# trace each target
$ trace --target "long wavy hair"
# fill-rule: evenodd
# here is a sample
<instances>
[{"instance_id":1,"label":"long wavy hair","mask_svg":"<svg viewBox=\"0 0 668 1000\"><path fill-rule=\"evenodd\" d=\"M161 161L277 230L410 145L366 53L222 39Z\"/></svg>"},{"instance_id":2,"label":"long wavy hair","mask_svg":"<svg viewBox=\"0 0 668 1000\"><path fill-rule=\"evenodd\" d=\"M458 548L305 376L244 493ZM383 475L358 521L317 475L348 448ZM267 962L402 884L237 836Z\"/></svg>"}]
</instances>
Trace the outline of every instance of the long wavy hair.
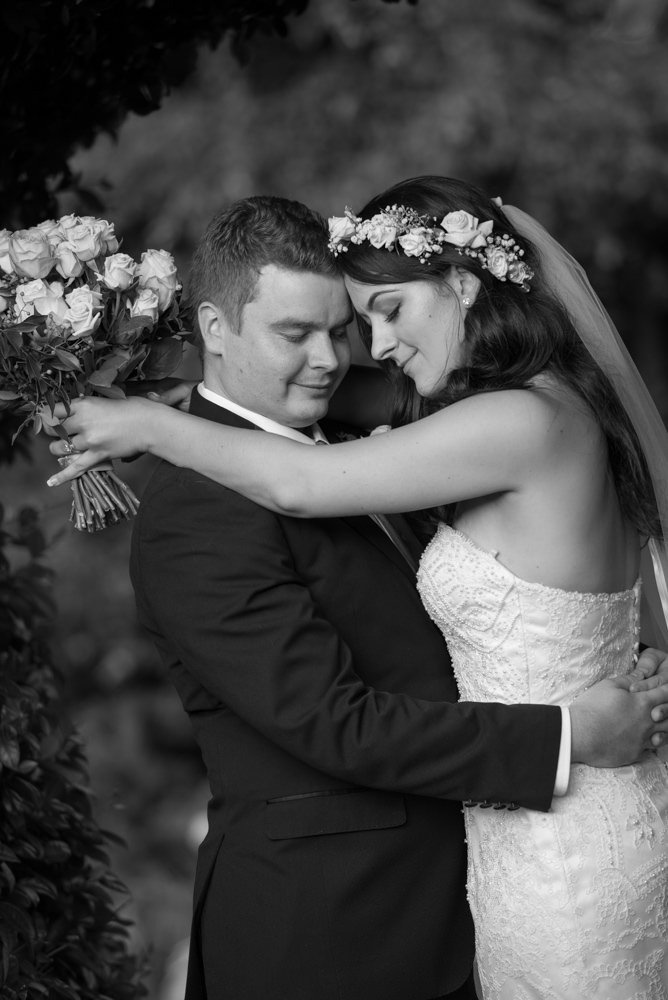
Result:
<instances>
[{"instance_id":1,"label":"long wavy hair","mask_svg":"<svg viewBox=\"0 0 668 1000\"><path fill-rule=\"evenodd\" d=\"M456 247L444 244L442 254L432 254L426 264L403 253L373 248L370 243L348 244L347 251L338 257L343 274L366 284L402 283L417 280L433 282L443 289L453 266L469 270L480 279L480 289L473 305L466 312L464 324L464 363L450 373L443 391L427 399L419 396L412 381L391 362L383 364L395 388L394 426L408 423L456 401L478 393L510 389L533 389L537 375L548 374L574 392L597 420L607 443L609 465L622 511L642 536L661 538L662 534L648 466L635 432L610 380L589 354L564 307L550 292L536 248L512 228L500 206L476 187L457 179L435 176L423 176L401 182L370 201L358 215L368 219L393 204L415 209L419 213L439 221L450 212L462 209L482 221L493 220L495 234L508 234L525 250L524 260L534 273L528 294L519 285L496 279L476 259L462 254ZM371 330L361 317L357 318L363 343L370 348ZM438 519L451 519L452 507L432 512Z\"/></svg>"}]
</instances>

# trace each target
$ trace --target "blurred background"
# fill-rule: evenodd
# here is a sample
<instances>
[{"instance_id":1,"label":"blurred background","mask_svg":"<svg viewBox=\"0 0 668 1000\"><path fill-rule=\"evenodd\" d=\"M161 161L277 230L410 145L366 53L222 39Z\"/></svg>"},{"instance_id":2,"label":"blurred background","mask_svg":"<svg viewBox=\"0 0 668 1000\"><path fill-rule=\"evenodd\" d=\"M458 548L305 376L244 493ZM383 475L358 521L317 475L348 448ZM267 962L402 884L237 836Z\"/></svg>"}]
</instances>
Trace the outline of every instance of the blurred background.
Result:
<instances>
[{"instance_id":1,"label":"blurred background","mask_svg":"<svg viewBox=\"0 0 668 1000\"><path fill-rule=\"evenodd\" d=\"M195 243L212 214L232 200L258 192L298 198L327 215L361 207L368 198L398 180L428 172L463 177L535 215L583 263L620 330L662 412L668 416L668 347L664 333L668 312L668 12L665 0L420 0L417 4L376 0L311 0L303 14L288 19L288 37L257 35L249 46L249 60L242 65L227 43L199 51L196 70L149 115L129 115L114 136L102 134L70 160L81 190L59 197L59 214L77 210L112 220L126 252L136 257L147 247L171 250L184 276ZM196 845L202 833L207 792L203 769L185 717L149 643L137 629L127 567L130 527L122 524L95 535L82 535L68 526L69 488L50 491L43 484L55 466L44 441L37 439L30 457L2 470L2 501L10 511L28 503L42 510L51 545L48 560L57 573L54 657L64 674L70 711L85 740L100 823L124 837L127 847L114 850L114 868L131 892L125 911L133 922L133 948L150 954L150 1000L180 1000L180 961L188 931ZM152 466L145 457L118 470L139 494ZM180 373L196 378L198 361L188 354Z\"/></svg>"}]
</instances>

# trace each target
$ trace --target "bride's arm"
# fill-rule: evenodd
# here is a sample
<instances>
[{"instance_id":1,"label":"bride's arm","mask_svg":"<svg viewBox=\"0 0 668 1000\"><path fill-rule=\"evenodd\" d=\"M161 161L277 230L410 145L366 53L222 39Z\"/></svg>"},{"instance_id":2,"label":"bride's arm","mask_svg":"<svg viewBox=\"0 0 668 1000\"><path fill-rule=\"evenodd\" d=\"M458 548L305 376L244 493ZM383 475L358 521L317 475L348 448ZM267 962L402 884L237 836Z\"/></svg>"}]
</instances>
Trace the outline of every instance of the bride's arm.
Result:
<instances>
[{"instance_id":1,"label":"bride's arm","mask_svg":"<svg viewBox=\"0 0 668 1000\"><path fill-rule=\"evenodd\" d=\"M70 465L48 482L53 486L66 481L100 461L143 451L158 455L176 465L191 468L277 512L298 517L313 517L408 511L519 488L538 461L548 461L563 439L563 416L554 404L529 391L511 391L472 396L424 419L384 434L322 448L299 444L276 435L228 427L141 399L125 400L82 399L72 403L72 416L63 422L72 444L84 454L75 455Z\"/></svg>"}]
</instances>

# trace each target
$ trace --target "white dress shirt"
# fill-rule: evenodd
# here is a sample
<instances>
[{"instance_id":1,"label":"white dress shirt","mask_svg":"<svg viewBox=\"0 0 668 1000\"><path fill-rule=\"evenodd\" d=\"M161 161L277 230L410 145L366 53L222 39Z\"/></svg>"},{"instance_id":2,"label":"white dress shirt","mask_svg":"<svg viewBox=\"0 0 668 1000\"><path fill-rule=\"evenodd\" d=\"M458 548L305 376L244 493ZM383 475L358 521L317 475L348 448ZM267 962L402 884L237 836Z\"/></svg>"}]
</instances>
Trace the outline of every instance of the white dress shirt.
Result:
<instances>
[{"instance_id":1,"label":"white dress shirt","mask_svg":"<svg viewBox=\"0 0 668 1000\"><path fill-rule=\"evenodd\" d=\"M263 430L303 443L314 445L318 440L325 441L327 440L317 424L312 425L312 437L298 429L283 425L265 416L250 410L236 403L219 393L207 388L202 381L197 390L205 399L234 413ZM570 771L571 757L571 722L569 708L561 706L562 719L561 738L554 792L555 797L567 794Z\"/></svg>"}]
</instances>

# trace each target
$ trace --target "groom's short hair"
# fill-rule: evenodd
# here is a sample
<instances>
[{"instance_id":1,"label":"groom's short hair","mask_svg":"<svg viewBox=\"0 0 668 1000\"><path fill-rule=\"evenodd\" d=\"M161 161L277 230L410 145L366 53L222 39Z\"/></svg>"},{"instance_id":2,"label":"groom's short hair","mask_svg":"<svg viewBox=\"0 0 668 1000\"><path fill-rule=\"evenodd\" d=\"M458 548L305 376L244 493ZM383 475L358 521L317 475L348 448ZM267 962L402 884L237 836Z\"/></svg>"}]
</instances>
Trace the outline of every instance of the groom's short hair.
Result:
<instances>
[{"instance_id":1,"label":"groom's short hair","mask_svg":"<svg viewBox=\"0 0 668 1000\"><path fill-rule=\"evenodd\" d=\"M324 217L299 202L273 196L255 196L240 200L215 215L209 224L194 253L187 285L186 298L194 328L198 336L197 309L202 302L209 301L217 305L238 331L240 326L242 309L253 297L261 269L270 264L289 270L338 276L340 272L335 259L328 248L328 228Z\"/></svg>"}]
</instances>

